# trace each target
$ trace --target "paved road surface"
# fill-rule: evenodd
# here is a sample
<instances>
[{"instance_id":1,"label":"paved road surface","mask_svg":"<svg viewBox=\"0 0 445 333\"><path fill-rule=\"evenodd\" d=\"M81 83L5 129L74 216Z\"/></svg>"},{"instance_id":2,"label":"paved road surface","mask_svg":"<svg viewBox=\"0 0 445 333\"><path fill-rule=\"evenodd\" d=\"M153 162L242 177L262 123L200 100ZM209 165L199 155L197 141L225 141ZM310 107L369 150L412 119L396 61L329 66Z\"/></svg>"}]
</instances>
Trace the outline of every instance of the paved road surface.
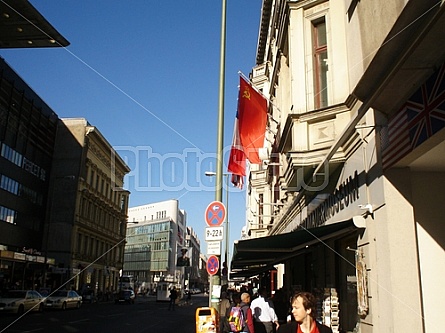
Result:
<instances>
[{"instance_id":1,"label":"paved road surface","mask_svg":"<svg viewBox=\"0 0 445 333\"><path fill-rule=\"evenodd\" d=\"M42 313L29 313L20 318L16 315L12 315L0 313L0 333L34 333L38 332L61 333L100 333L104 332L111 333L117 332L128 333L196 333L195 315L197 307L204 307L208 305L208 296L201 294L192 296L192 304L177 306L175 311L168 311L168 303L156 302L154 297L139 297L134 304L95 303L82 305L81 309L70 309L65 311L57 310L47 310Z\"/></svg>"}]
</instances>

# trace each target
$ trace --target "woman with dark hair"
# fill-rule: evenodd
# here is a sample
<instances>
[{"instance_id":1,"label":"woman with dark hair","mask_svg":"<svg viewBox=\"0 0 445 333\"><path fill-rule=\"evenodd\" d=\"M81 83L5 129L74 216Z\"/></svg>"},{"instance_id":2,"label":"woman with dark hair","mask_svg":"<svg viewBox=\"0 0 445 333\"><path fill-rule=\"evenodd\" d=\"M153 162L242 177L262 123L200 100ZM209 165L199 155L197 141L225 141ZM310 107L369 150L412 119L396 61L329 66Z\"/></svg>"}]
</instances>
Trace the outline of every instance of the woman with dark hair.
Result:
<instances>
[{"instance_id":1,"label":"woman with dark hair","mask_svg":"<svg viewBox=\"0 0 445 333\"><path fill-rule=\"evenodd\" d=\"M277 333L332 333L332 329L324 325L320 324L315 320L316 314L316 300L315 296L308 292L298 292L293 296L291 301L292 309L292 314L295 320L291 322L284 325L280 325Z\"/></svg>"}]
</instances>

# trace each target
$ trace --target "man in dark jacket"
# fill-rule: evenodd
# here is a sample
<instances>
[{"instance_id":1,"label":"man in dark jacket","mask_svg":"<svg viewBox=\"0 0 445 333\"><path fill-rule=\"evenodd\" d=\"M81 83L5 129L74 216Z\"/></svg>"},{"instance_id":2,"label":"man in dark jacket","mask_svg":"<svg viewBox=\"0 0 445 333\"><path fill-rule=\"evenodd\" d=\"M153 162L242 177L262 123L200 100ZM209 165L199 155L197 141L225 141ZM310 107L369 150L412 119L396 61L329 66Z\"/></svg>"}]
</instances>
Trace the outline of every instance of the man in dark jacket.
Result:
<instances>
[{"instance_id":1,"label":"man in dark jacket","mask_svg":"<svg viewBox=\"0 0 445 333\"><path fill-rule=\"evenodd\" d=\"M175 310L175 305L178 294L175 286L173 286L170 290L170 294L169 296L170 300L168 310Z\"/></svg>"},{"instance_id":2,"label":"man in dark jacket","mask_svg":"<svg viewBox=\"0 0 445 333\"><path fill-rule=\"evenodd\" d=\"M248 293L242 293L241 296L241 301L240 306L243 313L245 323L245 327L242 328L242 332L253 333L255 333L254 328L254 321L251 308L250 307L250 294Z\"/></svg>"},{"instance_id":3,"label":"man in dark jacket","mask_svg":"<svg viewBox=\"0 0 445 333\"><path fill-rule=\"evenodd\" d=\"M292 314L295 320L291 322L284 325L279 326L278 333L332 333L332 329L315 321L316 313L316 299L311 293L305 292L299 292L293 296L291 301L292 309Z\"/></svg>"}]
</instances>

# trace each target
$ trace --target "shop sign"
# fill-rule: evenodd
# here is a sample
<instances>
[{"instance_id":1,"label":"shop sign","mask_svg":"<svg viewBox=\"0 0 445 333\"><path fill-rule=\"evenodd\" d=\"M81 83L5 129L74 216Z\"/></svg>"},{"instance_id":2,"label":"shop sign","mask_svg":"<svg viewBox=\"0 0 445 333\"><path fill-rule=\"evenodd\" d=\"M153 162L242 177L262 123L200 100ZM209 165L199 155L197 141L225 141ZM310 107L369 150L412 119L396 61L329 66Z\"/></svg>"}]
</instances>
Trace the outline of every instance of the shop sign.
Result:
<instances>
[{"instance_id":1,"label":"shop sign","mask_svg":"<svg viewBox=\"0 0 445 333\"><path fill-rule=\"evenodd\" d=\"M306 229L318 227L324 224L328 220L351 204L359 199L359 178L358 173L356 170L353 177L351 176L345 181L324 201L303 220L300 226Z\"/></svg>"},{"instance_id":2,"label":"shop sign","mask_svg":"<svg viewBox=\"0 0 445 333\"><path fill-rule=\"evenodd\" d=\"M4 250L0 251L0 257L3 258L14 258L14 252L12 251L7 251Z\"/></svg>"},{"instance_id":3,"label":"shop sign","mask_svg":"<svg viewBox=\"0 0 445 333\"><path fill-rule=\"evenodd\" d=\"M22 260L26 260L26 254L22 253L14 252L14 259Z\"/></svg>"},{"instance_id":4,"label":"shop sign","mask_svg":"<svg viewBox=\"0 0 445 333\"><path fill-rule=\"evenodd\" d=\"M26 261L32 262L36 262L36 256L32 255L26 255Z\"/></svg>"},{"instance_id":5,"label":"shop sign","mask_svg":"<svg viewBox=\"0 0 445 333\"><path fill-rule=\"evenodd\" d=\"M357 287L358 314L362 317L365 317L368 313L369 308L368 299L367 271L366 264L363 258L363 254L362 249L356 251L356 257L355 255L356 263Z\"/></svg>"},{"instance_id":6,"label":"shop sign","mask_svg":"<svg viewBox=\"0 0 445 333\"><path fill-rule=\"evenodd\" d=\"M42 253L40 251L36 250L37 249L23 247L22 252L30 255L42 255Z\"/></svg>"}]
</instances>

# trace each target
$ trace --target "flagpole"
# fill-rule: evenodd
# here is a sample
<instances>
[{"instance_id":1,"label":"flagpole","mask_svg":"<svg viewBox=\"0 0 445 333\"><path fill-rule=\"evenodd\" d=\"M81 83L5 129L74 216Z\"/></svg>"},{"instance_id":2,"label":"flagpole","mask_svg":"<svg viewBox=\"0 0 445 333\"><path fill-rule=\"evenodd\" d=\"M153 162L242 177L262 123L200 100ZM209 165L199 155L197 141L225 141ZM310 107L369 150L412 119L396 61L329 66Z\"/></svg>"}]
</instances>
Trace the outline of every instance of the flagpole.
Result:
<instances>
[{"instance_id":1,"label":"flagpole","mask_svg":"<svg viewBox=\"0 0 445 333\"><path fill-rule=\"evenodd\" d=\"M226 33L226 0L222 0L221 32L220 45L220 56L219 89L218 114L217 141L217 150L216 173L215 196L215 201L222 201L223 173L223 150L224 128L224 101L225 93L224 95L225 81L225 55ZM220 286L221 260L220 261L219 272L210 278L209 302L209 306L219 309L219 298L212 299L213 290L213 286ZM224 235L224 237L228 237L228 235ZM218 259L221 259L220 255Z\"/></svg>"}]
</instances>

